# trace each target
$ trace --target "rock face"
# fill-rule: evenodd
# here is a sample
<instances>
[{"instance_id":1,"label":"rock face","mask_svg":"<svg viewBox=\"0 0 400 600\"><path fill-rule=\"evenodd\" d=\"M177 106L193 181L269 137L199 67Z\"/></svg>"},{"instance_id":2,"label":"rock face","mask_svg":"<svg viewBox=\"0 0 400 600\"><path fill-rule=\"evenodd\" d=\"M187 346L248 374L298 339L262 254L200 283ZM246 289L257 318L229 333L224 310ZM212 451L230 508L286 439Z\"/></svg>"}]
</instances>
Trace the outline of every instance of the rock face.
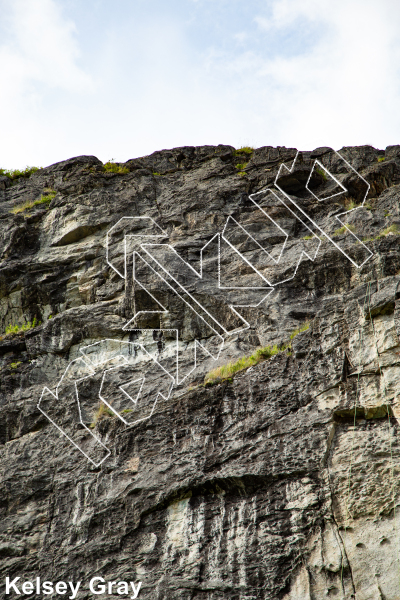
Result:
<instances>
[{"instance_id":1,"label":"rock face","mask_svg":"<svg viewBox=\"0 0 400 600\"><path fill-rule=\"evenodd\" d=\"M25 330L4 335L0 341L1 555L0 575L1 597L5 597L4 578L83 582L76 598L93 598L87 584L94 575L109 581L142 581L139 598L155 600L247 600L398 599L400 595L400 429L400 145L377 150L369 146L344 148L337 154L328 147L298 154L295 149L264 147L247 154L227 146L183 147L126 162L118 172L107 172L97 158L83 155L40 170L27 179L0 178L0 328L31 323ZM281 351L247 369L204 386L204 376L211 370L274 343ZM119 597L115 592L96 597Z\"/></svg>"}]
</instances>

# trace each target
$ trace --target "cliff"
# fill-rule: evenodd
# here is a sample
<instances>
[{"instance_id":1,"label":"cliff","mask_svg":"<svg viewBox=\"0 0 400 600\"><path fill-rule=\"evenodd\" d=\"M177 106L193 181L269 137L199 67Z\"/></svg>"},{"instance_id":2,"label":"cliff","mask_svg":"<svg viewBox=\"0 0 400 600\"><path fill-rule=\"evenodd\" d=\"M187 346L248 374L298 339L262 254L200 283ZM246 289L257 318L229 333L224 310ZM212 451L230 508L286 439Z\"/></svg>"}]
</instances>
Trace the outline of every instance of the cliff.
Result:
<instances>
[{"instance_id":1,"label":"cliff","mask_svg":"<svg viewBox=\"0 0 400 600\"><path fill-rule=\"evenodd\" d=\"M282 147L237 150L223 145L177 148L106 167L94 156L80 156L39 170L28 177L0 177L0 333L0 359L1 597L6 576L55 581L87 581L96 574L110 581L142 581L139 598L155 600L246 600L399 599L400 405L400 145L377 150L369 146L299 152ZM94 597L84 585L77 598Z\"/></svg>"}]
</instances>

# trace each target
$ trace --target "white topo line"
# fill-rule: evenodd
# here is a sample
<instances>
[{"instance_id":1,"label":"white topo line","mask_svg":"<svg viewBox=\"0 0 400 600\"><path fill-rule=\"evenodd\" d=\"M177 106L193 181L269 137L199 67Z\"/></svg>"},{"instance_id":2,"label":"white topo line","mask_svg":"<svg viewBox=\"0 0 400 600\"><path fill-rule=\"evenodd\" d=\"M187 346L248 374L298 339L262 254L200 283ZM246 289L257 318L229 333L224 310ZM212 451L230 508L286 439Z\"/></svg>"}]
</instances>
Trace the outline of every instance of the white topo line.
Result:
<instances>
[{"instance_id":1,"label":"white topo line","mask_svg":"<svg viewBox=\"0 0 400 600\"><path fill-rule=\"evenodd\" d=\"M44 388L37 407L60 432L95 466L100 466L112 453L83 421L77 384L85 379L92 377L98 368L102 368L113 359L120 363L104 370L98 398L126 425L131 427L153 415L159 395L167 400L171 395L173 387L183 382L197 367L197 349L199 348L214 360L218 360L224 346L225 337L250 328L250 324L235 308L256 308L264 302L277 286L294 278L304 256L313 262L319 252L321 241L316 234L315 229L335 246L355 267L360 268L373 254L365 244L350 232L369 254L361 264L357 264L301 207L298 203L277 184L282 172L292 173L299 155L298 151L290 168L281 163L273 185L283 195L284 199L268 188L264 189L249 196L250 201L285 238L278 257L269 253L233 215L228 217L222 231L216 234L201 248L199 271L183 259L172 245L163 242L170 236L150 217L123 217L109 229L106 235L106 262L123 279L127 279L128 257L132 251L128 249L128 241L137 245L133 253L133 279L151 298L161 310L139 310L124 326L122 331L147 331L134 325L140 315L153 313L168 314L168 309L137 279L135 269L135 256L139 257L150 271L192 311L213 333L218 343L216 352L212 352L198 339L194 339L194 366L183 378L179 374L179 331L175 329L149 329L148 331L173 332L175 339L175 366L172 371L167 369L139 343L105 339L81 348L82 358L70 362L60 380L54 394L48 387ZM167 395L158 391L149 415L131 423L118 412L103 394L103 384L108 373L130 364L125 355L119 354L93 361L93 352L96 357L104 354L104 346L111 343L126 348L136 346L148 360L156 363L170 383ZM303 250L298 259L292 276L276 283L271 282L226 236L227 227L231 223L276 265L283 264L289 235L257 201L259 195L269 193L310 232L310 236L318 240L317 247L312 254ZM217 288L222 291L236 290L241 291L260 292L261 298L256 301L245 303L228 303L229 308L243 323L242 327L228 330L179 280L152 252L152 247L165 248L182 261L184 267L200 281L204 279L203 256L213 243L217 243ZM80 361L86 374L71 381L74 385L80 423L106 455L99 461L94 461L46 412L43 407L44 396L50 394L57 404L59 397L59 390L72 365ZM221 240L225 243L262 282L261 286L228 287L221 284ZM326 201L348 191L337 178L332 175L320 161L315 160L304 188L319 202ZM316 165L325 171L342 190L325 198L320 198L308 187ZM138 405L145 381L145 375L117 386L133 405ZM366 185L366 190L361 206L364 205L370 186L366 181L339 153L335 153ZM143 380L135 398L129 395L124 386ZM110 252L112 248L123 255L123 269L119 268ZM113 235L123 237L117 242L122 243L122 251L112 242ZM334 216L339 223L347 227L339 218L361 207ZM146 224L145 233L139 227Z\"/></svg>"}]
</instances>

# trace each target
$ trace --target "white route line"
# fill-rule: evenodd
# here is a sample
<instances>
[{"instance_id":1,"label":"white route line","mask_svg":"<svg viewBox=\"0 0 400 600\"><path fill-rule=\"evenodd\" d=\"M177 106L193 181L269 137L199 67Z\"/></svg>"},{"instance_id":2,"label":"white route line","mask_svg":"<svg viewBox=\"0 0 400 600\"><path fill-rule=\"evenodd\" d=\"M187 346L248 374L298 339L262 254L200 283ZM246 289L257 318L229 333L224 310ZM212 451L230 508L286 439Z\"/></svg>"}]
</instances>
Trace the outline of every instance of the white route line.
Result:
<instances>
[{"instance_id":1,"label":"white route line","mask_svg":"<svg viewBox=\"0 0 400 600\"><path fill-rule=\"evenodd\" d=\"M102 442L84 423L82 419L77 383L88 377L93 376L95 372L82 358L78 358L69 363L60 380L56 388L56 393L54 394L48 387L44 387L40 398L37 407L46 417L69 441L75 447L96 467L100 466L103 461L110 456L111 452ZM74 385L76 398L78 406L79 420L80 423L95 441L97 445L98 443L107 453L100 462L96 463L62 428L52 419L40 405L43 399L43 396L48 393L57 401L59 400L59 389L62 382L71 365L81 360L91 372L88 376L73 381Z\"/></svg>"},{"instance_id":2,"label":"white route line","mask_svg":"<svg viewBox=\"0 0 400 600\"><path fill-rule=\"evenodd\" d=\"M361 264L357 264L319 225L292 199L277 183L283 169L286 169L287 173L292 173L296 163L299 154L298 150L292 164L291 168L289 168L283 163L281 164L274 183L275 186L321 233L357 268L361 268L373 255L372 251L338 218L344 215L363 207L370 187L370 184L344 159L338 152L334 151L337 156L346 163L349 168L366 184L367 188L361 205L348 211L335 215L336 220L349 231L349 232L367 251L369 255ZM334 194L321 200L314 195L308 187L310 176L307 182L306 189L316 198L320 201L325 201L338 194ZM349 191L324 167L323 168L345 191Z\"/></svg>"},{"instance_id":3,"label":"white route line","mask_svg":"<svg viewBox=\"0 0 400 600\"><path fill-rule=\"evenodd\" d=\"M181 380L179 376L179 329L148 329L147 331L173 332L175 336L176 350L175 377L155 359L146 349L143 344L110 339L105 339L81 348L82 357L70 362L58 383L55 394L45 386L37 406L55 427L95 466L99 466L110 455L110 451L83 422L77 384L81 381L92 377L98 368L110 361L119 359L123 362L104 370L99 394L99 398L126 425L130 427L150 418L154 411L159 396L168 399L174 386L183 382L197 367L197 353L198 347L214 360L218 359L224 346L224 335L231 335L250 328L250 324L235 308L254 308L260 306L277 286L294 278L304 256L314 262L322 243L317 235L310 227L310 223L321 233L356 267L360 268L374 254L348 228L339 218L363 206L370 187L367 182L337 151L333 152L368 186L361 206L335 215L335 219L348 230L367 251L370 255L359 265L277 184L283 170L292 173L299 155L298 150L289 169L283 162L280 166L274 184L284 197L286 202L271 189L267 188L249 196L251 202L285 237L279 256L275 258L231 215L227 218L222 232L216 234L200 249L200 269L196 270L192 265L183 259L171 244L149 241L153 239L168 239L168 234L150 217L122 217L106 233L106 262L123 279L127 278L128 240L137 240L140 250L175 284L173 285L160 273L135 249L132 254L133 262L133 279L152 299L161 310L140 310L123 326L123 331L146 331L138 327L129 327L140 315L149 313L168 314L167 309L136 279L136 256L140 259L166 286L206 324L220 341L218 351L213 354L198 339L194 339L194 366ZM103 387L106 374L132 363L121 353L94 363L87 351L105 342L111 342L141 350L145 356L156 363L171 380L167 396L158 391L149 415L130 423L103 397ZM243 290L267 292L258 302L247 304L227 304L243 323L243 327L229 330L201 304L151 252L151 247L163 247L174 253L196 276L199 280L203 280L203 255L213 242L218 244L217 259L217 285L220 290ZM312 254L302 250L292 276L273 285L226 237L227 226L231 221L276 264L280 264L286 249L289 235L256 201L258 195L270 194L308 230L313 238L318 239L318 245ZM45 394L50 393L57 402L59 398L59 388L72 364L80 360L90 373L73 381L78 408L80 423L107 454L100 462L96 463L47 414L40 405ZM254 271L268 287L234 286L221 286L221 239ZM348 191L337 178L332 175L320 161L315 159L305 187L310 194L320 202L325 201ZM322 168L343 190L328 197L321 199L310 190L309 184L316 165ZM145 381L145 375L118 386L122 393L136 406L142 393ZM123 274L110 255L112 235L119 230L123 237ZM156 233L142 233L143 229L136 233L125 233L126 227L146 222L154 229ZM123 388L142 379L142 383L136 397L132 398ZM290 203L304 216L304 220L290 208ZM207 315L215 325L211 325L200 312ZM216 327L222 329L223 335L217 331ZM182 294L191 299L189 303Z\"/></svg>"},{"instance_id":4,"label":"white route line","mask_svg":"<svg viewBox=\"0 0 400 600\"><path fill-rule=\"evenodd\" d=\"M158 398L161 395L166 401L169 397L173 387L174 379L154 357L146 351L143 345L132 342L121 342L121 340L105 339L83 347L79 349L83 356L71 361L66 368L58 384L54 393L46 386L43 390L40 398L38 402L37 407L46 417L69 441L76 448L97 468L110 456L111 452L95 434L86 426L82 416L81 406L77 384L94 376L96 372L95 367L99 367L113 360L121 359L122 363L104 371L99 396L102 401L127 425L133 425L139 422L150 418L154 411ZM120 345L123 344L140 347L143 352L160 367L171 380L171 384L167 396L159 392L157 396L150 415L131 424L124 419L101 395L105 374L113 369L117 369L126 364L132 364L122 355L116 355L110 358L105 359L97 363L93 363L85 352L90 348L101 344L104 342L115 342ZM44 396L50 394L57 403L59 399L59 390L71 366L81 361L82 367L90 373L72 380L70 383L74 387L75 397L77 404L80 424L90 435L93 439L107 454L100 461L96 462L53 420L41 406ZM135 400L130 397L128 393L120 387L125 395L135 404ZM138 397L142 390L143 384L142 385ZM125 385L133 382L128 381Z\"/></svg>"},{"instance_id":5,"label":"white route line","mask_svg":"<svg viewBox=\"0 0 400 600\"><path fill-rule=\"evenodd\" d=\"M174 379L162 365L151 355L147 352L143 345L139 344L144 353L158 365L171 380L169 390L166 396L161 392L158 392L152 407L150 414L146 417L139 419L132 423L128 421L107 401L103 395L103 391L104 381L106 374L120 368L121 364L105 370L103 374L99 395L101 399L107 406L110 409L127 425L131 426L148 419L152 416L158 400L159 395L165 400L168 399L171 393L174 382L175 383ZM129 399L135 405L137 402L142 391L145 381L145 377L130 381L118 387ZM141 379L143 380L139 392L134 400L122 387L128 385L135 381L139 381ZM125 359L125 365L130 365L129 361Z\"/></svg>"},{"instance_id":6,"label":"white route line","mask_svg":"<svg viewBox=\"0 0 400 600\"><path fill-rule=\"evenodd\" d=\"M279 264L286 247L289 236L282 228L254 199L256 195L269 193L273 195L285 208L289 212L298 220L302 223L302 224L318 242L318 246L314 252L314 257L303 249L302 251L296 265L294 273L292 276L285 279L274 284L270 283L271 286L275 287L293 279L295 276L302 260L304 255L313 262L317 255L322 242L318 237L309 227L304 221L300 219L286 203L271 189L266 189L249 196L249 198L254 205L284 234L286 238L283 244L278 258L276 259L271 255L257 242L257 244L268 256L275 264ZM247 231L241 226L244 231L249 235Z\"/></svg>"}]
</instances>

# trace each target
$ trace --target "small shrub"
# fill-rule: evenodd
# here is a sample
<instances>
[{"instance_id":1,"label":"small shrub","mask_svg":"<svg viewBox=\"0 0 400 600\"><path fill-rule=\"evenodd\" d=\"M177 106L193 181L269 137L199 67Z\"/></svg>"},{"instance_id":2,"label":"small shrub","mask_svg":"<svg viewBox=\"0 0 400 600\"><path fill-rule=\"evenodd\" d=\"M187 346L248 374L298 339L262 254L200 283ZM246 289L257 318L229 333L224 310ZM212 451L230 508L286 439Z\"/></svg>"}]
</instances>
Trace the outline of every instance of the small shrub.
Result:
<instances>
[{"instance_id":1,"label":"small shrub","mask_svg":"<svg viewBox=\"0 0 400 600\"><path fill-rule=\"evenodd\" d=\"M1 169L0 167L0 176L6 176L12 180L22 177L28 178L29 177L34 173L40 169L39 167L31 167L27 166L24 170L14 169L16 170Z\"/></svg>"},{"instance_id":2,"label":"small shrub","mask_svg":"<svg viewBox=\"0 0 400 600\"><path fill-rule=\"evenodd\" d=\"M160 176L160 177L163 175L157 172L153 172L153 176Z\"/></svg>"},{"instance_id":3,"label":"small shrub","mask_svg":"<svg viewBox=\"0 0 400 600\"><path fill-rule=\"evenodd\" d=\"M243 154L251 155L253 153L254 149L253 147L248 146L244 146L240 148L235 150L234 151L234 155L237 156Z\"/></svg>"},{"instance_id":4,"label":"small shrub","mask_svg":"<svg viewBox=\"0 0 400 600\"><path fill-rule=\"evenodd\" d=\"M246 167L248 163L247 162L245 163L240 163L235 165L236 167L239 171L243 171Z\"/></svg>"},{"instance_id":5,"label":"small shrub","mask_svg":"<svg viewBox=\"0 0 400 600\"><path fill-rule=\"evenodd\" d=\"M383 156L379 157L378 158L378 162L382 162L385 161L385 157Z\"/></svg>"},{"instance_id":6,"label":"small shrub","mask_svg":"<svg viewBox=\"0 0 400 600\"><path fill-rule=\"evenodd\" d=\"M103 165L103 167L104 171L114 173L121 174L125 174L129 173L129 169L126 167L119 166L119 165L111 161L114 159L112 159Z\"/></svg>"},{"instance_id":7,"label":"small shrub","mask_svg":"<svg viewBox=\"0 0 400 600\"><path fill-rule=\"evenodd\" d=\"M355 232L355 226L351 224L346 223L345 225L340 228L336 230L335 230L333 235L336 236L344 234L347 234L349 231L354 232Z\"/></svg>"},{"instance_id":8,"label":"small shrub","mask_svg":"<svg viewBox=\"0 0 400 600\"><path fill-rule=\"evenodd\" d=\"M291 340L299 334L309 329L310 325L310 321L306 321L305 323L298 328L293 331L290 335L290 340Z\"/></svg>"}]
</instances>

